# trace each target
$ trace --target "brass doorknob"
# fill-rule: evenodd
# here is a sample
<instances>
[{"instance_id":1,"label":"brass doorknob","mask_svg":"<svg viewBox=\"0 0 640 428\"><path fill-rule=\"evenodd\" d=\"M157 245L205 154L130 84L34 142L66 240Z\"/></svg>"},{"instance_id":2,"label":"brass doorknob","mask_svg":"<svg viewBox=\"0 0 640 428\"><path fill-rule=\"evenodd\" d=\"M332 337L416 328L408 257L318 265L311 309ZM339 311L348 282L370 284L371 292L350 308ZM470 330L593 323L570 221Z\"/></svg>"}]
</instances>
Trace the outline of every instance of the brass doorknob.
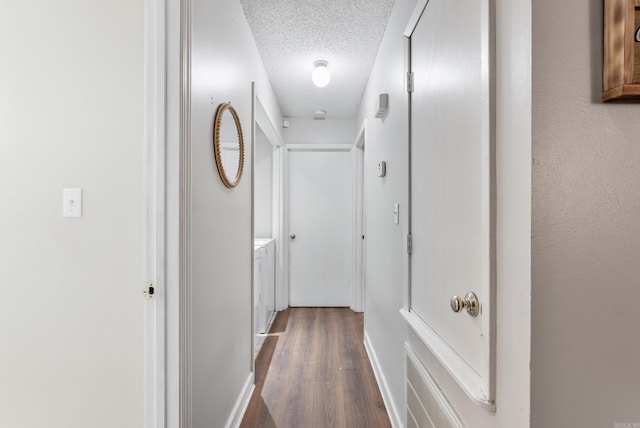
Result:
<instances>
[{"instance_id":1,"label":"brass doorknob","mask_svg":"<svg viewBox=\"0 0 640 428\"><path fill-rule=\"evenodd\" d=\"M450 301L451 309L456 313L466 308L469 315L473 317L477 317L480 310L480 306L479 301L476 295L472 292L468 292L463 299L458 296L453 296Z\"/></svg>"}]
</instances>

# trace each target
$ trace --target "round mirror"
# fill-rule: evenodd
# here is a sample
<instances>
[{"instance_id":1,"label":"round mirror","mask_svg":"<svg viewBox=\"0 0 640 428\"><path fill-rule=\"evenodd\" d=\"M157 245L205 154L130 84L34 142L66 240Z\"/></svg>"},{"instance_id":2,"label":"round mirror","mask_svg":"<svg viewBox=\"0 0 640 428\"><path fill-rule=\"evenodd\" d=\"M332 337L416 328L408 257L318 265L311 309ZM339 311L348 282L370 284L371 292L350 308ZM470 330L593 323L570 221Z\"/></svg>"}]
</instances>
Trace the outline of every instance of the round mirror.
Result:
<instances>
[{"instance_id":1,"label":"round mirror","mask_svg":"<svg viewBox=\"0 0 640 428\"><path fill-rule=\"evenodd\" d=\"M239 117L235 109L228 103L224 103L219 105L215 114L213 136L213 143L216 163L220 177L226 187L233 188L240 182L242 176L244 165L244 143L241 125Z\"/></svg>"}]
</instances>

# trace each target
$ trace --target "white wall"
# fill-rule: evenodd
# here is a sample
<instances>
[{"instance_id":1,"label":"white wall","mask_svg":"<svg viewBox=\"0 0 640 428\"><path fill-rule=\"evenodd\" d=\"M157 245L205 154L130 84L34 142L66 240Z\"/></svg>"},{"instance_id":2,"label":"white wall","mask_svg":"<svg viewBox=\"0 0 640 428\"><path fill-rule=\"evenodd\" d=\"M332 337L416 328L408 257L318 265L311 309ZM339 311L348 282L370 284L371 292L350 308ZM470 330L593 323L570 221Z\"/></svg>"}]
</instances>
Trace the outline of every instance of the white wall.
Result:
<instances>
[{"instance_id":1,"label":"white wall","mask_svg":"<svg viewBox=\"0 0 640 428\"><path fill-rule=\"evenodd\" d=\"M289 123L289 127L284 129L283 133L286 144L353 144L356 137L356 128L354 119L334 118L328 118L324 120L315 120L311 118L286 118Z\"/></svg>"},{"instance_id":2,"label":"white wall","mask_svg":"<svg viewBox=\"0 0 640 428\"><path fill-rule=\"evenodd\" d=\"M254 177L254 235L258 238L272 238L273 226L273 154L274 148L260 127L256 126L255 144Z\"/></svg>"},{"instance_id":3,"label":"white wall","mask_svg":"<svg viewBox=\"0 0 640 428\"><path fill-rule=\"evenodd\" d=\"M251 215L251 138L252 114L251 82L255 81L260 100L276 123L281 123L281 117L239 0L193 0L192 10L191 91L191 206L191 240L192 336L192 418L194 427L213 426L224 426L250 374L253 356L251 352L252 272L253 249ZM226 189L218 177L212 149L212 121L218 104L229 101L238 110L247 142L245 176L235 189Z\"/></svg>"},{"instance_id":4,"label":"white wall","mask_svg":"<svg viewBox=\"0 0 640 428\"><path fill-rule=\"evenodd\" d=\"M602 2L598 0L583 1L573 0L563 1L544 0L533 2L533 83L533 132L532 347L532 427L560 427L564 426L613 427L615 423L640 423L640 388L638 319L634 303L640 299L640 221L640 125L638 104L604 104L600 102L602 86Z\"/></svg>"},{"instance_id":5,"label":"white wall","mask_svg":"<svg viewBox=\"0 0 640 428\"><path fill-rule=\"evenodd\" d=\"M492 414L472 403L448 374L419 342L417 336L408 333L397 311L402 307L408 269L405 245L407 224L408 179L406 169L408 165L406 99L403 86L405 41L402 35L415 1L411 0L397 0L358 112L358 125L367 119L366 156L366 284L365 331L376 354L393 402L403 419L405 411L404 360L403 342L408 339L419 353L431 374L467 426L489 428L525 427L529 422L530 224L530 200L531 126L530 121L531 85L530 62L530 0L496 0L496 61L497 81L496 92L497 244L497 412ZM377 95L384 92L389 93L389 114L383 120L374 118ZM381 180L375 175L378 160L386 160L388 176ZM391 214L393 202L400 202L400 226L393 225Z\"/></svg>"},{"instance_id":6,"label":"white wall","mask_svg":"<svg viewBox=\"0 0 640 428\"><path fill-rule=\"evenodd\" d=\"M416 0L397 0L394 6L361 102L357 118L358 128L367 120L365 135L365 157L364 176L365 198L365 252L366 256L365 287L365 332L377 357L380 368L388 384L389 394L401 421L405 416L405 388L404 345L407 335L407 327L399 312L403 306L404 292L408 279L408 257L406 251L406 237L408 230L408 141L407 97L404 84L406 39L403 33ZM389 111L383 119L375 118L380 93L389 93ZM380 160L386 161L387 175L383 178L378 178L377 165ZM395 202L400 204L400 220L398 225L394 224L393 211ZM393 416L394 408L388 408L389 414Z\"/></svg>"},{"instance_id":7,"label":"white wall","mask_svg":"<svg viewBox=\"0 0 640 428\"><path fill-rule=\"evenodd\" d=\"M143 249L142 245L143 103L143 46L144 30L143 1L64 0L55 2L33 1L3 2L0 17L0 196L0 344L0 427L139 427L143 426ZM84 189L83 218L62 218L62 188L79 187Z\"/></svg>"}]
</instances>

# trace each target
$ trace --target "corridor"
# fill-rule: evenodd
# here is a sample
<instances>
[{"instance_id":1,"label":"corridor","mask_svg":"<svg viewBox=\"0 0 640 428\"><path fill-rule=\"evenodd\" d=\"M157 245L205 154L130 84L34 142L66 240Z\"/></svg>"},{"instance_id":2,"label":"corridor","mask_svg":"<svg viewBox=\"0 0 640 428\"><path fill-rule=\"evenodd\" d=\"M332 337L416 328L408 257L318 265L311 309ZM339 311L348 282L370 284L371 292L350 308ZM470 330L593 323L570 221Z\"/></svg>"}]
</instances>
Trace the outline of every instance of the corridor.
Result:
<instances>
[{"instance_id":1,"label":"corridor","mask_svg":"<svg viewBox=\"0 0 640 428\"><path fill-rule=\"evenodd\" d=\"M355 313L348 308L291 308L278 314L256 360L256 387L241 426L245 428L258 427L276 427L280 428L299 427L391 427L390 422L363 344L363 313Z\"/></svg>"}]
</instances>

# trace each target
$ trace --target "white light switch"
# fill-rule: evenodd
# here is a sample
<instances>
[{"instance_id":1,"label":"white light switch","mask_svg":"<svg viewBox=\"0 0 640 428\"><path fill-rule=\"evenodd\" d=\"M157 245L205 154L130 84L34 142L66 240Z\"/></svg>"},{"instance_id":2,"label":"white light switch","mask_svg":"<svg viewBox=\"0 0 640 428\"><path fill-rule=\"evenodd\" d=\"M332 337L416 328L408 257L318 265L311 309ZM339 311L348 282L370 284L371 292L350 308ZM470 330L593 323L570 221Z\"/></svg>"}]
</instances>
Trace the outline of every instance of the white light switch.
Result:
<instances>
[{"instance_id":1,"label":"white light switch","mask_svg":"<svg viewBox=\"0 0 640 428\"><path fill-rule=\"evenodd\" d=\"M395 203L394 206L394 222L395 224L399 224L399 203Z\"/></svg>"},{"instance_id":2,"label":"white light switch","mask_svg":"<svg viewBox=\"0 0 640 428\"><path fill-rule=\"evenodd\" d=\"M384 161L380 161L378 164L378 176L381 177L385 177L386 175L386 162Z\"/></svg>"},{"instance_id":3,"label":"white light switch","mask_svg":"<svg viewBox=\"0 0 640 428\"><path fill-rule=\"evenodd\" d=\"M63 191L63 217L82 217L82 188L64 188Z\"/></svg>"}]
</instances>

